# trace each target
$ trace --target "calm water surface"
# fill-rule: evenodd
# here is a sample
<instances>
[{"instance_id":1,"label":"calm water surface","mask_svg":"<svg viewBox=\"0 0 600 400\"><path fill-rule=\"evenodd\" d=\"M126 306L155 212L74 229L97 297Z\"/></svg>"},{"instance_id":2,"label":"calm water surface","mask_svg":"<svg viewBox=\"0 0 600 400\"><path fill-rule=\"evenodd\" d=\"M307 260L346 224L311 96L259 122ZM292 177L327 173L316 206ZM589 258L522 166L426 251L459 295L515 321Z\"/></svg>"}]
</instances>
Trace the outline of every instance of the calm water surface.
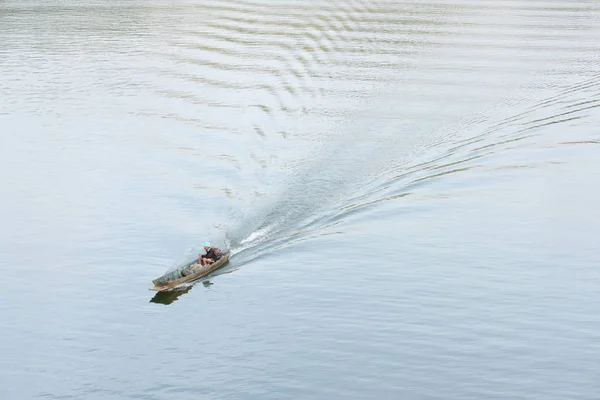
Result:
<instances>
[{"instance_id":1,"label":"calm water surface","mask_svg":"<svg viewBox=\"0 0 600 400\"><path fill-rule=\"evenodd\" d=\"M0 3L0 264L4 286L0 302L0 399L335 399L597 399L600 395L600 245L600 7L597 1L512 0L394 1L209 1L61 1L5 0ZM207 238L235 253L228 267L201 283L162 296L148 291L152 279L194 256Z\"/></svg>"}]
</instances>

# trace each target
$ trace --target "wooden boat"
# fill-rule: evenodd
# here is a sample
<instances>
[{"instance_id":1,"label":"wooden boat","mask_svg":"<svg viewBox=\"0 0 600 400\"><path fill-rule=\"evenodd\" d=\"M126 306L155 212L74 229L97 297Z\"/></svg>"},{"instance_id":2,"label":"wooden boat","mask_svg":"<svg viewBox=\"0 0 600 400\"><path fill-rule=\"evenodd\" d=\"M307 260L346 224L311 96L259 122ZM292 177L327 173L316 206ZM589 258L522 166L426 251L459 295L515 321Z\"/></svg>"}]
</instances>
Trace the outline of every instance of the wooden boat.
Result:
<instances>
[{"instance_id":1,"label":"wooden boat","mask_svg":"<svg viewBox=\"0 0 600 400\"><path fill-rule=\"evenodd\" d=\"M192 282L206 276L225 265L228 261L230 257L230 253L226 253L221 256L221 258L214 263L202 266L196 262L192 262L182 269L182 273L183 277L165 282L164 277L170 274L166 274L159 278L153 280L154 287L149 290L158 291L166 291L174 288L182 284Z\"/></svg>"}]
</instances>

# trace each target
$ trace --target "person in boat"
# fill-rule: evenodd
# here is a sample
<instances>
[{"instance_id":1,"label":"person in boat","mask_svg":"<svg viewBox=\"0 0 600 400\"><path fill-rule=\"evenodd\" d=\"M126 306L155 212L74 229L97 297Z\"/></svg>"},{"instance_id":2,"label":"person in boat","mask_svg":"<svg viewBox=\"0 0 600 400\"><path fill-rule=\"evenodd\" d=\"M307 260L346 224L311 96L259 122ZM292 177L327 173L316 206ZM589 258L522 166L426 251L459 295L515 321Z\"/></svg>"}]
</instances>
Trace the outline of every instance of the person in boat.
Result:
<instances>
[{"instance_id":1,"label":"person in boat","mask_svg":"<svg viewBox=\"0 0 600 400\"><path fill-rule=\"evenodd\" d=\"M214 247L212 247L210 242L205 242L204 245L204 249L206 253L206 254L202 255L201 253L199 256L199 264L204 265L210 264L215 262L216 261L221 257L221 253L219 249Z\"/></svg>"}]
</instances>

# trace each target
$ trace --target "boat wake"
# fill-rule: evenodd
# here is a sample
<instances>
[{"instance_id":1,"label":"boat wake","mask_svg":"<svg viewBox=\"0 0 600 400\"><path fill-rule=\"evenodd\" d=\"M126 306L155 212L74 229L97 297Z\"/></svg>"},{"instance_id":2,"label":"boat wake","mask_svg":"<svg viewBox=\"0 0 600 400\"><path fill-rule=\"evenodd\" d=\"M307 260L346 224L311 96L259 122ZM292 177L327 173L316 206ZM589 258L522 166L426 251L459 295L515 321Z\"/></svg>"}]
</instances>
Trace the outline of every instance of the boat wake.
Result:
<instances>
[{"instance_id":1,"label":"boat wake","mask_svg":"<svg viewBox=\"0 0 600 400\"><path fill-rule=\"evenodd\" d=\"M347 145L343 151L334 151L309 164L307 168L292 177L276 199L245 219L227 235L227 242L233 254L244 263L311 235L318 234L339 223L347 216L359 210L392 200L397 201L409 195L426 195L427 187L454 174L481 168L484 159L499 153L518 150L520 145L532 147L537 139L541 148L552 146L554 140L561 143L567 139L557 136L553 139L551 134L538 138L538 130L559 124L566 124L585 118L589 120L592 109L599 109L596 101L581 102L581 97L597 99L598 78L592 78L546 92L545 96L532 96L503 109L498 104L487 111L479 111L471 117L463 115L460 121L452 121L440 126L418 145L413 146L410 152L400 151L394 152L371 146L377 157L371 156L372 162L357 164L357 155L364 142L357 141L355 149ZM393 147L393 138L383 143L384 147ZM512 162L507 155L504 162Z\"/></svg>"}]
</instances>

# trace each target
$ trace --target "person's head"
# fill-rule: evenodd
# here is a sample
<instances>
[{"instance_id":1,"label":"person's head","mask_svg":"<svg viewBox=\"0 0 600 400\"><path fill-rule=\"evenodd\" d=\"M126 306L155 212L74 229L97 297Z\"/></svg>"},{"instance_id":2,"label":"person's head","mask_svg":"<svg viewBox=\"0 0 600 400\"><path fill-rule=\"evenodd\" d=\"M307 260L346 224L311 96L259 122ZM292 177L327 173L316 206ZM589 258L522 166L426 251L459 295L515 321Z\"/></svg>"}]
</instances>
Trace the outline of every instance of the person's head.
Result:
<instances>
[{"instance_id":1,"label":"person's head","mask_svg":"<svg viewBox=\"0 0 600 400\"><path fill-rule=\"evenodd\" d=\"M211 246L211 243L207 241L205 242L204 243L204 250L206 251L210 250Z\"/></svg>"}]
</instances>

